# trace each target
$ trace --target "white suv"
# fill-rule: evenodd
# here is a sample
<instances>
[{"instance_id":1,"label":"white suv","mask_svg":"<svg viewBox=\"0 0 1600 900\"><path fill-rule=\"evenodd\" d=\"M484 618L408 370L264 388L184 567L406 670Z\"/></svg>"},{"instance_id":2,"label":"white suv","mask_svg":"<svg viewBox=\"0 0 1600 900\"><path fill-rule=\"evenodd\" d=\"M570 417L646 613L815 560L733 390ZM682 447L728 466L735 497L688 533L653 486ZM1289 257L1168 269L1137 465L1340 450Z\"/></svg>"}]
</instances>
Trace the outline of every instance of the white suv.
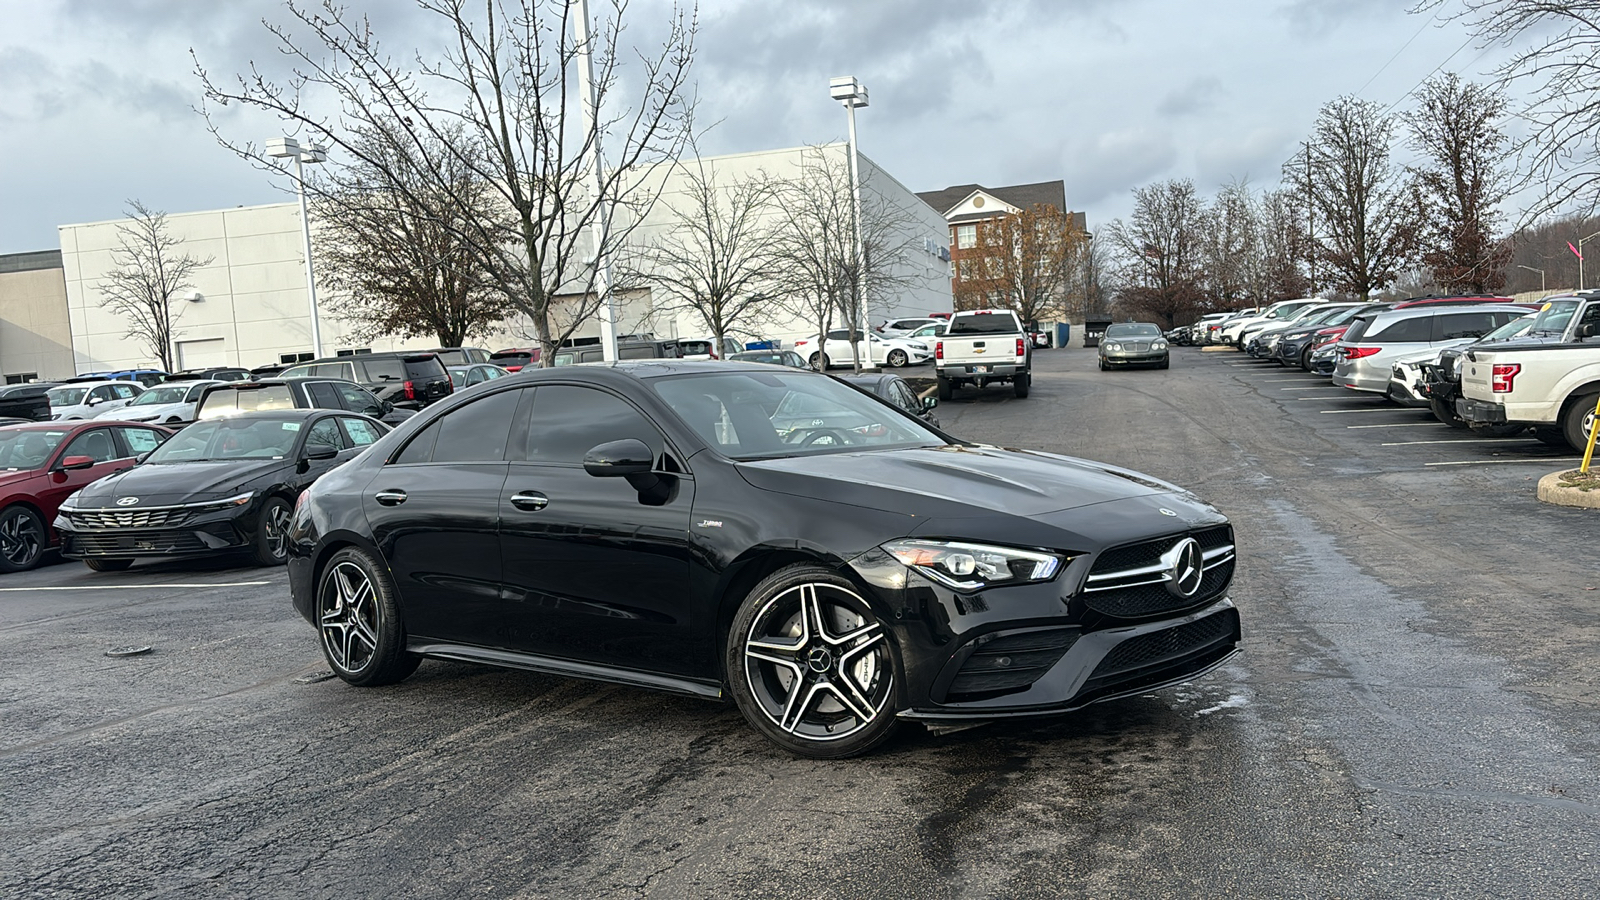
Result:
<instances>
[{"instance_id":1,"label":"white suv","mask_svg":"<svg viewBox=\"0 0 1600 900\"><path fill-rule=\"evenodd\" d=\"M103 412L125 406L144 392L143 386L137 382L120 380L112 381L69 382L52 388L46 392L51 404L51 420L78 420L94 418Z\"/></svg>"}]
</instances>

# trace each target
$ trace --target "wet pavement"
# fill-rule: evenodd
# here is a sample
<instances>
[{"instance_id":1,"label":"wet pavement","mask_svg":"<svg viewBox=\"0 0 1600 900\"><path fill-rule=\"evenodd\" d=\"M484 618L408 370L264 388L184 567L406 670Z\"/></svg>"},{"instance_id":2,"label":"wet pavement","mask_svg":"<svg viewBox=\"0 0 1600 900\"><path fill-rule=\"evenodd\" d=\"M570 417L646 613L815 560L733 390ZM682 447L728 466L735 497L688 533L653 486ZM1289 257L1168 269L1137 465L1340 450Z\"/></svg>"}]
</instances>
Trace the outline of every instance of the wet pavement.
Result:
<instances>
[{"instance_id":1,"label":"wet pavement","mask_svg":"<svg viewBox=\"0 0 1600 900\"><path fill-rule=\"evenodd\" d=\"M62 563L0 581L0 896L517 897L1157 897L1592 896L1600 879L1600 734L1599 513L1537 504L1536 478L1566 466L1571 455L1525 438L1487 440L1434 423L1431 417L1232 353L1176 349L1171 370L1097 373L1091 351L1041 351L1031 398L965 390L938 410L947 430L964 437L1111 460L1191 487L1234 519L1242 557L1232 593L1245 618L1245 653L1203 680L1056 719L990 726L937 737L910 727L873 757L831 764L794 759L762 742L729 707L626 688L432 661L395 688L363 691L308 677L324 669L311 629L290 611L282 572L222 564L143 566L115 575ZM151 646L144 656L106 657L122 646Z\"/></svg>"}]
</instances>

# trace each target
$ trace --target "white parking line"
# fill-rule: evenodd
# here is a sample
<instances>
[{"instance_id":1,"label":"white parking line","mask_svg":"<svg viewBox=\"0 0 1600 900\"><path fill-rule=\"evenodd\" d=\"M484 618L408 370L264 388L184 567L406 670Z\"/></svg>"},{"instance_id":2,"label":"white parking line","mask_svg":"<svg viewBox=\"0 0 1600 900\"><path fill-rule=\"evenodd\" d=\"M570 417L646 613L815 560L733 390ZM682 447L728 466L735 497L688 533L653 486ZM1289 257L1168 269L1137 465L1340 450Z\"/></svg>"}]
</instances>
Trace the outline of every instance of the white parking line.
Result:
<instances>
[{"instance_id":1,"label":"white parking line","mask_svg":"<svg viewBox=\"0 0 1600 900\"><path fill-rule=\"evenodd\" d=\"M1263 379L1264 381L1269 383L1282 382L1304 382L1311 376L1302 376L1298 377L1274 378Z\"/></svg>"},{"instance_id":2,"label":"white parking line","mask_svg":"<svg viewBox=\"0 0 1600 900\"><path fill-rule=\"evenodd\" d=\"M1532 457L1521 459L1499 459L1479 460L1436 462L1424 463L1426 467L1518 463L1532 464L1534 463L1543 464L1581 461L1581 457L1556 458L1552 457Z\"/></svg>"},{"instance_id":3,"label":"white parking line","mask_svg":"<svg viewBox=\"0 0 1600 900\"><path fill-rule=\"evenodd\" d=\"M1517 443L1525 443L1536 439L1530 438L1484 438L1478 439L1464 438L1441 440L1390 442L1381 443L1380 446L1401 446L1435 444L1480 443L1496 443L1500 442Z\"/></svg>"},{"instance_id":4,"label":"white parking line","mask_svg":"<svg viewBox=\"0 0 1600 900\"><path fill-rule=\"evenodd\" d=\"M1371 402L1374 397L1351 393L1343 395L1336 396L1309 398L1293 398L1301 402L1320 402L1336 400L1358 400L1366 402Z\"/></svg>"},{"instance_id":5,"label":"white parking line","mask_svg":"<svg viewBox=\"0 0 1600 900\"><path fill-rule=\"evenodd\" d=\"M1377 407L1368 409L1332 410L1328 410L1318 411L1322 414L1370 413L1390 413L1413 412L1418 411L1411 409L1405 409L1390 407ZM1438 423L1424 423L1427 424L1440 424Z\"/></svg>"},{"instance_id":6,"label":"white parking line","mask_svg":"<svg viewBox=\"0 0 1600 900\"><path fill-rule=\"evenodd\" d=\"M0 592L67 591L92 590L170 589L182 589L228 587L263 586L273 583L269 581L247 581L241 582L207 583L171 583L159 584L129 583L109 585L47 586L25 587L0 587Z\"/></svg>"},{"instance_id":7,"label":"white parking line","mask_svg":"<svg viewBox=\"0 0 1600 900\"><path fill-rule=\"evenodd\" d=\"M1291 387L1277 388L1281 391L1297 391L1320 390L1346 390L1341 388L1336 388L1325 385L1312 385L1314 386Z\"/></svg>"},{"instance_id":8,"label":"white parking line","mask_svg":"<svg viewBox=\"0 0 1600 900\"><path fill-rule=\"evenodd\" d=\"M1344 426L1348 429L1389 428L1398 427L1439 427L1443 423L1433 422L1416 422L1414 423L1391 423L1368 425L1358 425Z\"/></svg>"}]
</instances>

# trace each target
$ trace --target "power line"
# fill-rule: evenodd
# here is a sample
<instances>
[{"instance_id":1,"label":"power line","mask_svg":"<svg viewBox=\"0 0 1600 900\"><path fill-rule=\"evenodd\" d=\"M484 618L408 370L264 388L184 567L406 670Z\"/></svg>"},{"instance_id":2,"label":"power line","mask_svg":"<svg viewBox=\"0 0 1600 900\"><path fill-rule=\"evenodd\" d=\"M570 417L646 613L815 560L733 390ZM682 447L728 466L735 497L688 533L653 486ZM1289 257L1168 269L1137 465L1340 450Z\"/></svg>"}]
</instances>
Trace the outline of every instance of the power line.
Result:
<instances>
[{"instance_id":1,"label":"power line","mask_svg":"<svg viewBox=\"0 0 1600 900\"><path fill-rule=\"evenodd\" d=\"M1400 97L1385 108L1380 115L1386 114L1408 98L1430 78L1447 64L1473 41L1474 36L1469 35L1467 39L1453 52L1426 74L1422 78Z\"/></svg>"},{"instance_id":2,"label":"power line","mask_svg":"<svg viewBox=\"0 0 1600 900\"><path fill-rule=\"evenodd\" d=\"M1358 96L1369 86L1396 60L1437 17L1439 9L1410 37L1353 95Z\"/></svg>"}]
</instances>

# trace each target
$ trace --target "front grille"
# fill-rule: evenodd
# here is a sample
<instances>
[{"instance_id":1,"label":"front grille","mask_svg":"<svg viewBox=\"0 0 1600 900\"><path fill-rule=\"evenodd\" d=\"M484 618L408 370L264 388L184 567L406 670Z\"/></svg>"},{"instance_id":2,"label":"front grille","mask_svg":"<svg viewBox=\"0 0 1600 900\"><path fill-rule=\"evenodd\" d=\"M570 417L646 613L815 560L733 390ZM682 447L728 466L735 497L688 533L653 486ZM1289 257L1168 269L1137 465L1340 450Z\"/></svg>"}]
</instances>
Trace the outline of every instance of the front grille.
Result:
<instances>
[{"instance_id":1,"label":"front grille","mask_svg":"<svg viewBox=\"0 0 1600 900\"><path fill-rule=\"evenodd\" d=\"M183 507L163 509L135 510L77 510L67 514L69 521L75 526L87 528L169 528L177 526L188 520L192 511Z\"/></svg>"},{"instance_id":2,"label":"front grille","mask_svg":"<svg viewBox=\"0 0 1600 900\"><path fill-rule=\"evenodd\" d=\"M1222 525L1186 534L1179 534L1101 552L1091 569L1082 592L1087 607L1103 614L1123 618L1135 618L1169 613L1210 601L1224 593L1231 582L1235 566L1235 553L1231 526ZM1166 589L1172 575L1160 558L1185 537L1192 537L1200 544L1204 573L1199 587L1191 597L1180 597Z\"/></svg>"},{"instance_id":3,"label":"front grille","mask_svg":"<svg viewBox=\"0 0 1600 900\"><path fill-rule=\"evenodd\" d=\"M1058 662L1077 639L1079 632L1075 629L1056 628L981 637L977 639L973 652L962 664L947 690L947 699L954 702L977 700L1025 689L1036 681Z\"/></svg>"},{"instance_id":4,"label":"front grille","mask_svg":"<svg viewBox=\"0 0 1600 900\"><path fill-rule=\"evenodd\" d=\"M1120 643L1107 654L1091 675L1091 681L1160 665L1201 652L1233 637L1236 632L1237 611L1229 609L1183 625L1141 635Z\"/></svg>"},{"instance_id":5,"label":"front grille","mask_svg":"<svg viewBox=\"0 0 1600 900\"><path fill-rule=\"evenodd\" d=\"M207 546L193 531L173 530L147 530L143 531L124 531L113 533L77 533L70 536L71 551L87 555L155 553L174 553L207 550Z\"/></svg>"}]
</instances>

